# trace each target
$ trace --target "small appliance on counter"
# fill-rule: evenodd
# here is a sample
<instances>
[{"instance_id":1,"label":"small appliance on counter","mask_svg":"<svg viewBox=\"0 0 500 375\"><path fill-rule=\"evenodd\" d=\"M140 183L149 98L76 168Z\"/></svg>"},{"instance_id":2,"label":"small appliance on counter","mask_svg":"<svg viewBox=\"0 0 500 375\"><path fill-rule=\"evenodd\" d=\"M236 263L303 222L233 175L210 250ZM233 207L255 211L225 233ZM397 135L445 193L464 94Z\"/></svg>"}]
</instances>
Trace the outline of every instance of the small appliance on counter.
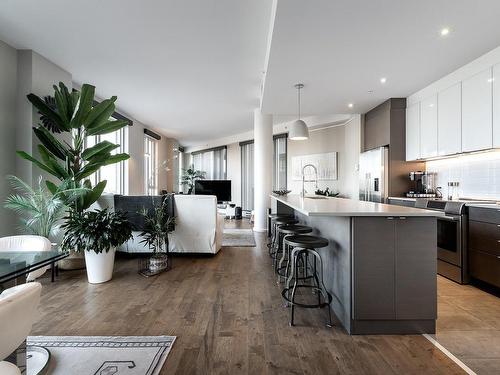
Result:
<instances>
[{"instance_id":1,"label":"small appliance on counter","mask_svg":"<svg viewBox=\"0 0 500 375\"><path fill-rule=\"evenodd\" d=\"M409 198L436 198L435 179L435 173L431 172L418 171L414 171L409 173L409 178L411 182L411 190L405 195Z\"/></svg>"}]
</instances>

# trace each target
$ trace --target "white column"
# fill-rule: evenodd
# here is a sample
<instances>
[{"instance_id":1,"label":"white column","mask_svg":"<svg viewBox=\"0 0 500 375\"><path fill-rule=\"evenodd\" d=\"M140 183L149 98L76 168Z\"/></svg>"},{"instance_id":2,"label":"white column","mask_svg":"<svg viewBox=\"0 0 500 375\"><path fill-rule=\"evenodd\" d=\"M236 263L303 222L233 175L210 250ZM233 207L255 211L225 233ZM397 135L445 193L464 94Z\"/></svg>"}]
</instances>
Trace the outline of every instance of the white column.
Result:
<instances>
[{"instance_id":1,"label":"white column","mask_svg":"<svg viewBox=\"0 0 500 375\"><path fill-rule=\"evenodd\" d=\"M254 231L263 232L267 230L267 213L270 206L270 195L272 191L272 176L273 144L273 116L268 114L262 114L259 108L254 110Z\"/></svg>"}]
</instances>

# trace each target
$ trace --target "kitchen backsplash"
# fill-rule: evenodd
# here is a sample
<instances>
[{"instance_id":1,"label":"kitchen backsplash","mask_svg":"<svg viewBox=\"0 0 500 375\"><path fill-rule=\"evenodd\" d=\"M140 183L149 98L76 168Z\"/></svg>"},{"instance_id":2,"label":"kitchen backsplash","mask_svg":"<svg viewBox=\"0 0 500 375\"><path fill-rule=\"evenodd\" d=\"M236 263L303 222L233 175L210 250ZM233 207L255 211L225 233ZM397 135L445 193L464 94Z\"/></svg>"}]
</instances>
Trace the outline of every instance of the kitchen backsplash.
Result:
<instances>
[{"instance_id":1,"label":"kitchen backsplash","mask_svg":"<svg viewBox=\"0 0 500 375\"><path fill-rule=\"evenodd\" d=\"M447 197L448 193L448 182L453 181L458 181L459 185L458 189L460 198L466 198L496 200L500 200L500 151L491 151L482 153L472 154L468 154L446 159L431 161L426 162L426 168L427 172L436 172L436 186L442 187L443 197Z\"/></svg>"}]
</instances>

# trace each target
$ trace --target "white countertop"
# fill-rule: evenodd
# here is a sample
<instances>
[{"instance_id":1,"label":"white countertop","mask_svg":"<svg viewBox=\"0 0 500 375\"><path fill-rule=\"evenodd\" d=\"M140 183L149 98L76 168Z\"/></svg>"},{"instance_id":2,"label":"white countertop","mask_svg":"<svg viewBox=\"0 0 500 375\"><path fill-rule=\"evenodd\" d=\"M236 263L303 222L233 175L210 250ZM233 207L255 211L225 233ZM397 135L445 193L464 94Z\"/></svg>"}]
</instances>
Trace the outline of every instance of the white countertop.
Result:
<instances>
[{"instance_id":1,"label":"white countertop","mask_svg":"<svg viewBox=\"0 0 500 375\"><path fill-rule=\"evenodd\" d=\"M271 197L308 216L401 216L410 216L433 217L444 216L444 212L392 205L341 198L312 199L307 197L303 198L298 195L276 196L271 194Z\"/></svg>"},{"instance_id":2,"label":"white countertop","mask_svg":"<svg viewBox=\"0 0 500 375\"><path fill-rule=\"evenodd\" d=\"M415 202L417 198L403 197L389 197L386 199L400 200L404 201L408 201ZM425 199L424 197L423 199Z\"/></svg>"},{"instance_id":3,"label":"white countertop","mask_svg":"<svg viewBox=\"0 0 500 375\"><path fill-rule=\"evenodd\" d=\"M469 207L486 208L500 210L500 205L493 202L491 203L468 203L465 205Z\"/></svg>"}]
</instances>

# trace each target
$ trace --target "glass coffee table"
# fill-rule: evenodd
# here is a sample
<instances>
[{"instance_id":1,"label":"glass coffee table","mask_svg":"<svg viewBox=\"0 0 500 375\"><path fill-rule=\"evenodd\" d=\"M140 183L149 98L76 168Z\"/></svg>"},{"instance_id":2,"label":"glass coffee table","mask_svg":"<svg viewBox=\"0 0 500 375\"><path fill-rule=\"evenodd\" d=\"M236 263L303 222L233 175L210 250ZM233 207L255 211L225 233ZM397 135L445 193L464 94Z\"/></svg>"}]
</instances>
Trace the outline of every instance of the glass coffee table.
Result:
<instances>
[{"instance_id":1,"label":"glass coffee table","mask_svg":"<svg viewBox=\"0 0 500 375\"><path fill-rule=\"evenodd\" d=\"M29 273L36 270L47 266L51 266L51 280L54 281L56 268L55 263L60 260L66 258L69 254L69 252L61 252L56 250L48 251L0 251L0 285L4 283L24 277Z\"/></svg>"}]
</instances>

